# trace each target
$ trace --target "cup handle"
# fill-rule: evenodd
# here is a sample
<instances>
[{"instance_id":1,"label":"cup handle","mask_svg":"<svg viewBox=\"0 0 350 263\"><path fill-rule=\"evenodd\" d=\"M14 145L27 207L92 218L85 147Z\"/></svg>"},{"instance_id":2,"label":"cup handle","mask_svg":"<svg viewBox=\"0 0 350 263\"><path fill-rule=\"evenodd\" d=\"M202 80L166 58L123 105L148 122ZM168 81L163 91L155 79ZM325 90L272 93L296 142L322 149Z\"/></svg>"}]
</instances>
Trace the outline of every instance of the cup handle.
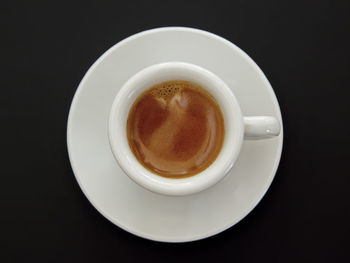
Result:
<instances>
[{"instance_id":1,"label":"cup handle","mask_svg":"<svg viewBox=\"0 0 350 263\"><path fill-rule=\"evenodd\" d=\"M245 116L247 117L243 117L244 125L244 138L247 139L264 139L274 137L279 135L281 130L281 126L279 121L274 117L270 116Z\"/></svg>"}]
</instances>

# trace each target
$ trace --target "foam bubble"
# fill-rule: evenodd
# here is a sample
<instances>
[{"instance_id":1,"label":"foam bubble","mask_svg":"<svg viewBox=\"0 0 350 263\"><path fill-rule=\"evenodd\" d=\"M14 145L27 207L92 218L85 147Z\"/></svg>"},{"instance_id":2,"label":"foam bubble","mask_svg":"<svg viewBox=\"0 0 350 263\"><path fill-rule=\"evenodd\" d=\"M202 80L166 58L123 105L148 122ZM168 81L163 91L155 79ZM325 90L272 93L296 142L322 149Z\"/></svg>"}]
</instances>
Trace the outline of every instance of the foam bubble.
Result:
<instances>
[{"instance_id":1,"label":"foam bubble","mask_svg":"<svg viewBox=\"0 0 350 263\"><path fill-rule=\"evenodd\" d=\"M152 87L151 93L153 97L160 98L166 100L168 100L172 98L175 94L180 93L183 88L187 87L187 84L183 82L177 81L172 81L170 82L164 82L156 85Z\"/></svg>"}]
</instances>

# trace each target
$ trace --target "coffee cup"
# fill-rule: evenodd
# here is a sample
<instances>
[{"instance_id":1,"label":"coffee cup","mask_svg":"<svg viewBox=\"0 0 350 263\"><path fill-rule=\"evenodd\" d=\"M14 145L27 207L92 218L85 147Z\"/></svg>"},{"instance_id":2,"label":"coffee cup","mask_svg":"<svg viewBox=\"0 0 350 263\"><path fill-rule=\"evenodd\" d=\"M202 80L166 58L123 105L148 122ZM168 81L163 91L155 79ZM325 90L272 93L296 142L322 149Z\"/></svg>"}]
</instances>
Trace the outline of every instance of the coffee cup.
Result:
<instances>
[{"instance_id":1,"label":"coffee cup","mask_svg":"<svg viewBox=\"0 0 350 263\"><path fill-rule=\"evenodd\" d=\"M234 165L241 151L242 143L244 139L266 139L280 135L280 123L274 116L243 116L238 102L232 91L225 82L212 72L197 65L183 62L167 62L150 66L140 71L131 77L120 89L117 94L111 107L108 126L109 140L111 149L117 162L124 172L134 181L141 186L153 192L160 194L174 196L180 196L198 193L214 185L226 176ZM135 156L128 142L127 131L127 122L130 109L138 97L148 89L156 84L173 80L183 80L198 84L210 94L214 97L220 108L222 113L225 125L225 137L220 151L217 157L207 168L195 175L189 177L177 179L163 177L156 174L145 168Z\"/></svg>"}]
</instances>

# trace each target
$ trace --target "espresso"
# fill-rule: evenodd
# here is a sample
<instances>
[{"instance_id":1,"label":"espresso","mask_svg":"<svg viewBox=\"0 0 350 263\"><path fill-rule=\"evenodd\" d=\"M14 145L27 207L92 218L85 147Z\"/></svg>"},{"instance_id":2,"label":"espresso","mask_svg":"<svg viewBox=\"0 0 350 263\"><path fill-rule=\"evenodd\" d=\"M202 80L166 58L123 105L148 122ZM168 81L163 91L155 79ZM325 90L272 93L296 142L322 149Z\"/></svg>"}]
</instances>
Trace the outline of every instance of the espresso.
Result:
<instances>
[{"instance_id":1,"label":"espresso","mask_svg":"<svg viewBox=\"0 0 350 263\"><path fill-rule=\"evenodd\" d=\"M132 151L137 159L145 168L158 175L170 178L183 178L192 176L202 171L212 164L217 157L221 149L224 139L225 133L225 129L223 116L219 106L212 95L195 83L179 80L174 80L161 83L151 87L140 95L130 109L127 122L127 132L128 142Z\"/></svg>"}]
</instances>

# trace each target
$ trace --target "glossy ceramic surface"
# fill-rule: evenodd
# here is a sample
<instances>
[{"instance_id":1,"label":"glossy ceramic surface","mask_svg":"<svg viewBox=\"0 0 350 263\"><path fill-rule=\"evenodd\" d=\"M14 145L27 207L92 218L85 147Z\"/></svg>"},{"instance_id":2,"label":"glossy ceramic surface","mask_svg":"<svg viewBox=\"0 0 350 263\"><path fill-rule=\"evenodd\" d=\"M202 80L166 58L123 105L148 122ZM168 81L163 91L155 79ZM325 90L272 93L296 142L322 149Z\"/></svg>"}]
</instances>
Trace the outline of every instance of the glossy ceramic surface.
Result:
<instances>
[{"instance_id":1,"label":"glossy ceramic surface","mask_svg":"<svg viewBox=\"0 0 350 263\"><path fill-rule=\"evenodd\" d=\"M187 28L170 28L150 30L134 35L115 45L99 58L88 71L81 82L73 100L68 120L67 139L70 161L77 180L83 192L96 209L114 224L136 235L157 241L178 242L192 241L216 234L234 225L248 214L259 202L271 184L278 166L282 149L283 129L278 137L265 140L244 140L240 154L234 167L224 179L212 187L199 193L181 197L173 197L156 194L141 187L126 176L116 162L110 149L107 130L109 113L114 97L122 85L134 74L147 66L168 61L181 61L196 64L211 71L223 80L233 91L239 103L244 116L259 115L274 116L282 123L279 106L272 88L261 70L243 51L225 39L204 31Z\"/></svg>"}]
</instances>

